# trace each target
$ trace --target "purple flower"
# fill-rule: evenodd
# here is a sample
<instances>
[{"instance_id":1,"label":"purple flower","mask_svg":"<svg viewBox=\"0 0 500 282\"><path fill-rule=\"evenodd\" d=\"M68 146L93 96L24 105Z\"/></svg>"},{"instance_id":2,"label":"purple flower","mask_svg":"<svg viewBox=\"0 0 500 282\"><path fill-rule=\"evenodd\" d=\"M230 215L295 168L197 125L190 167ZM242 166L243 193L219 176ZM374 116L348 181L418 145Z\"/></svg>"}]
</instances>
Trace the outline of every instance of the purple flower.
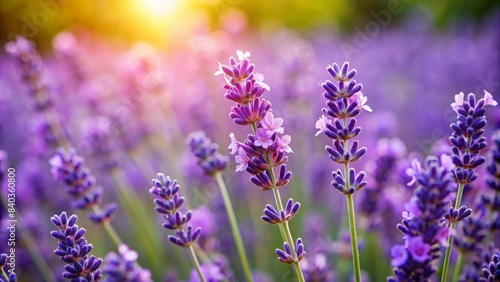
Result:
<instances>
[{"instance_id":1,"label":"purple flower","mask_svg":"<svg viewBox=\"0 0 500 282\"><path fill-rule=\"evenodd\" d=\"M408 257L408 253L405 246L401 245L396 245L391 248L391 258L392 256L391 262L391 266L396 267L398 267L402 265L407 261Z\"/></svg>"},{"instance_id":2,"label":"purple flower","mask_svg":"<svg viewBox=\"0 0 500 282\"><path fill-rule=\"evenodd\" d=\"M67 216L66 212L63 212L59 215L54 215L51 219L52 222L58 229L51 232L51 236L58 240L58 248L53 252L63 261L67 263L65 267L66 272L63 273L63 277L75 281L83 281L96 282L101 280L102 278L101 270L99 269L103 260L92 255L88 255L93 248L92 244L88 243L84 236L86 232L86 230L76 225L77 219L76 215Z\"/></svg>"},{"instance_id":3,"label":"purple flower","mask_svg":"<svg viewBox=\"0 0 500 282\"><path fill-rule=\"evenodd\" d=\"M409 253L415 261L419 262L423 262L431 258L430 254L431 246L423 241L422 237L418 236L416 237L408 237L406 240L406 247Z\"/></svg>"},{"instance_id":4,"label":"purple flower","mask_svg":"<svg viewBox=\"0 0 500 282\"><path fill-rule=\"evenodd\" d=\"M284 250L278 249L276 249L276 253L278 256L278 260L283 263L290 264L294 263L295 262L299 262L305 257L306 253L304 249L304 245L302 243L302 239L298 237L295 248L295 252L297 255L297 259L294 258L292 251L289 244L286 241L284 244Z\"/></svg>"},{"instance_id":5,"label":"purple flower","mask_svg":"<svg viewBox=\"0 0 500 282\"><path fill-rule=\"evenodd\" d=\"M315 135L315 136L319 136L319 135L327 130L327 126L328 124L332 124L331 120L326 117L324 116L326 115L322 115L318 120L317 122L316 120L315 128L318 129L318 130Z\"/></svg>"},{"instance_id":6,"label":"purple flower","mask_svg":"<svg viewBox=\"0 0 500 282\"><path fill-rule=\"evenodd\" d=\"M428 157L425 162L423 167L415 169L415 175L417 186L410 201L405 206L407 209L407 214L397 228L404 234L405 244L409 257L405 262L397 265L393 265L393 271L397 278L390 277L388 281L408 281L408 279L414 279L414 281L426 281L437 271L438 261L441 255L441 243L448 243L444 240L443 228L448 228L444 217L447 213L449 208L449 199L453 189L453 183L450 177L450 172L446 168L446 164L442 164L437 157Z\"/></svg>"},{"instance_id":7,"label":"purple flower","mask_svg":"<svg viewBox=\"0 0 500 282\"><path fill-rule=\"evenodd\" d=\"M165 220L163 227L172 230L176 230L176 235L169 235L168 238L171 242L182 247L189 247L200 237L201 231L200 226L195 229L188 225L192 216L192 212L188 210L187 212L183 213L180 209L184 202L184 198L179 195L180 188L176 180L171 180L171 178L161 173L158 173L155 179L152 180L153 187L149 191L155 198L154 202L156 205L155 211L163 215Z\"/></svg>"},{"instance_id":8,"label":"purple flower","mask_svg":"<svg viewBox=\"0 0 500 282\"><path fill-rule=\"evenodd\" d=\"M227 157L222 155L218 151L218 145L210 142L212 141L207 137L203 131L198 131L190 134L189 135L186 141L197 160L198 165L202 168L205 175L212 176L216 173L221 171L225 169L228 161Z\"/></svg>"},{"instance_id":9,"label":"purple flower","mask_svg":"<svg viewBox=\"0 0 500 282\"><path fill-rule=\"evenodd\" d=\"M237 172L240 171L244 171L248 167L248 163L250 160L250 159L243 148L239 147L241 148L238 148L238 154L239 155L235 156L235 160L238 164L235 171Z\"/></svg>"},{"instance_id":10,"label":"purple flower","mask_svg":"<svg viewBox=\"0 0 500 282\"><path fill-rule=\"evenodd\" d=\"M102 200L102 193L100 187L96 187L95 178L91 173L89 169L85 167L84 159L76 153L75 149L71 149L67 152L62 148L48 161L52 167L51 170L54 179L63 183L68 187L68 193L75 198L73 205L79 209L90 209L99 205ZM89 218L96 223L103 223L112 221L117 207L116 203L111 203L102 208L100 213L93 213L89 214Z\"/></svg>"},{"instance_id":11,"label":"purple flower","mask_svg":"<svg viewBox=\"0 0 500 282\"><path fill-rule=\"evenodd\" d=\"M275 118L272 112L268 111L265 116L264 119L262 119L260 123L262 127L272 134L276 132L282 134L284 133L284 129L285 128L281 127L283 123L283 119L281 118Z\"/></svg>"},{"instance_id":12,"label":"purple flower","mask_svg":"<svg viewBox=\"0 0 500 282\"><path fill-rule=\"evenodd\" d=\"M208 263L206 264L202 264L201 266L201 270L203 274L206 279L206 282L216 282L223 281L225 277L223 271L219 265L212 263ZM190 275L189 282L201 282L200 278L196 270L197 269L192 269Z\"/></svg>"},{"instance_id":13,"label":"purple flower","mask_svg":"<svg viewBox=\"0 0 500 282\"><path fill-rule=\"evenodd\" d=\"M417 174L421 171L421 166L420 162L416 159L413 159L411 163L411 168L407 168L405 171L406 175L410 176L412 179L406 184L409 186L411 186L416 182L417 178L416 179Z\"/></svg>"},{"instance_id":14,"label":"purple flower","mask_svg":"<svg viewBox=\"0 0 500 282\"><path fill-rule=\"evenodd\" d=\"M265 149L266 149L273 144L273 140L272 139L273 133L270 132L263 128L258 128L255 135L256 138L253 145L262 147Z\"/></svg>"},{"instance_id":15,"label":"purple flower","mask_svg":"<svg viewBox=\"0 0 500 282\"><path fill-rule=\"evenodd\" d=\"M278 146L277 149L278 152L294 153L293 152L289 145L291 141L291 136L287 135L285 135L280 138L281 137L276 137L276 142Z\"/></svg>"},{"instance_id":16,"label":"purple flower","mask_svg":"<svg viewBox=\"0 0 500 282\"><path fill-rule=\"evenodd\" d=\"M105 276L107 282L129 281L142 282L149 282L153 281L151 278L151 274L149 270L141 268L137 263L138 255L136 251L132 250L126 245L123 244L118 246L118 254L112 252L107 255L104 260L105 263L102 271Z\"/></svg>"}]
</instances>

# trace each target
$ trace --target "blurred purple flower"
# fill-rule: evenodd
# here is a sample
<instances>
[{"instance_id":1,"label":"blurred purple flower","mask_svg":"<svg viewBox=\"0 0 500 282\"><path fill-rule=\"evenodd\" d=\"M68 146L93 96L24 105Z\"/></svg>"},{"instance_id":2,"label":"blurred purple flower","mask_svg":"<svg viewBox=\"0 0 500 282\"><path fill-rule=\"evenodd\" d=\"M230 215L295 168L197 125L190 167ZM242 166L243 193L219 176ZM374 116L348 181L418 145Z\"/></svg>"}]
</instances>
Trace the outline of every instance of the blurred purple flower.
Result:
<instances>
[{"instance_id":1,"label":"blurred purple flower","mask_svg":"<svg viewBox=\"0 0 500 282\"><path fill-rule=\"evenodd\" d=\"M212 263L207 263L209 264L202 264L201 266L201 270L206 279L206 282L218 282L223 281L225 277L220 266ZM190 275L189 282L201 282L200 278L196 270L197 269L192 269Z\"/></svg>"},{"instance_id":2,"label":"blurred purple flower","mask_svg":"<svg viewBox=\"0 0 500 282\"><path fill-rule=\"evenodd\" d=\"M422 238L423 237L417 236L416 237L408 236L405 242L405 245L407 249L409 254L411 255L414 260L421 263L431 258L430 253L431 248L430 244L424 242Z\"/></svg>"},{"instance_id":3,"label":"blurred purple flower","mask_svg":"<svg viewBox=\"0 0 500 282\"><path fill-rule=\"evenodd\" d=\"M402 265L407 261L408 257L408 253L405 246L401 245L396 245L391 248L391 258L392 256L391 262L391 266L396 267L398 267Z\"/></svg>"}]
</instances>

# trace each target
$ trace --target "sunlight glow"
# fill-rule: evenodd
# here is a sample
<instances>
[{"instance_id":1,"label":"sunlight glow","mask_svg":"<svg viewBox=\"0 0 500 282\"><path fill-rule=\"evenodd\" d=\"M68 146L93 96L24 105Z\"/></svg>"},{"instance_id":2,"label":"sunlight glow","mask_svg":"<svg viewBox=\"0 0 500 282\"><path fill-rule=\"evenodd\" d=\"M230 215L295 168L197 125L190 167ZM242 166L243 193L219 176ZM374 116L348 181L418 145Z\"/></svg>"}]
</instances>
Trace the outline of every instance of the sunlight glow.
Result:
<instances>
[{"instance_id":1,"label":"sunlight glow","mask_svg":"<svg viewBox=\"0 0 500 282\"><path fill-rule=\"evenodd\" d=\"M139 0L139 4L143 7L142 8L153 15L160 16L165 16L173 12L174 12L180 1L178 0Z\"/></svg>"}]
</instances>

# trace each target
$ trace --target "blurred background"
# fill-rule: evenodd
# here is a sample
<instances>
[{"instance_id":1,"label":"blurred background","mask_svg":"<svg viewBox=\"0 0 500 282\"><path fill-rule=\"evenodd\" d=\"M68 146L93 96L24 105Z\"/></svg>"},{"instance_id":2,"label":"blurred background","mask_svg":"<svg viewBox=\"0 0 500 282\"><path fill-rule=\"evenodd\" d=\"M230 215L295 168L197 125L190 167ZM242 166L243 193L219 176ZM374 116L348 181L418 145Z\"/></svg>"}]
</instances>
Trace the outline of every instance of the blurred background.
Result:
<instances>
[{"instance_id":1,"label":"blurred background","mask_svg":"<svg viewBox=\"0 0 500 282\"><path fill-rule=\"evenodd\" d=\"M383 281L391 274L389 249L393 245L402 243L401 233L394 227L401 221L402 205L412 194L405 171L412 159L449 151L449 124L457 118L450 106L456 94L474 92L481 98L485 89L498 101L500 84L500 2L491 0L467 1L375 1L319 0L315 1L177 0L131 0L85 1L51 0L24 1L2 0L0 7L0 139L0 168L15 167L18 175L18 215L21 219L18 265L21 281L59 281L63 265L53 254L57 242L48 235L52 228L49 217L64 210L80 215L79 225L88 228L87 239L95 245L93 253L104 258L108 252L116 250L104 231L87 220L84 212L75 210L63 186L52 179L48 162L60 145L50 131L50 122L43 116L47 107L55 113L70 144L85 160L104 192L104 202L117 202L120 207L113 225L129 246L139 252L139 263L150 270L155 281L188 281L192 267L185 253L165 239L168 232L154 215L152 199L148 194L151 180L159 171L178 179L191 209L198 208L193 214L208 232L202 240L202 248L223 266L231 281L244 281L218 190L213 180L203 175L184 142L191 131L204 130L209 138L218 143L222 154L228 155L229 133L234 132L240 141L250 132L233 123L228 115L233 103L224 98L223 79L213 75L218 68L217 62L225 63L239 50L252 52L250 58L272 90L264 97L272 102L275 115L284 119L285 132L293 137L289 168L294 173L291 183L282 189L284 199L292 197L302 203L301 211L291 223L294 237L303 237L308 255L311 281L350 281L350 247L346 229L344 197L331 187L331 171L337 169L323 150L329 139L314 136L324 102L320 83L330 78L325 69L329 64L347 61L358 70L357 78L373 112L364 112L359 119L361 144L369 149L357 166L367 171L369 184L356 198L359 229L362 237L361 258L367 281ZM294 281L290 267L277 262L274 252L282 243L277 229L260 220L262 208L273 201L271 193L262 192L249 181L247 173L234 173L235 164L232 158L224 176L231 194L250 257L250 263L262 281ZM38 101L17 62L2 47L19 35L33 41L42 59L35 67L49 104ZM149 212L147 220L130 213L131 205L121 196L123 192L137 196L137 205ZM500 110L488 110L487 139L500 125ZM463 198L466 203L474 203L485 188L483 180ZM0 240L0 253L6 246ZM137 225L143 220L151 225Z\"/></svg>"}]
</instances>

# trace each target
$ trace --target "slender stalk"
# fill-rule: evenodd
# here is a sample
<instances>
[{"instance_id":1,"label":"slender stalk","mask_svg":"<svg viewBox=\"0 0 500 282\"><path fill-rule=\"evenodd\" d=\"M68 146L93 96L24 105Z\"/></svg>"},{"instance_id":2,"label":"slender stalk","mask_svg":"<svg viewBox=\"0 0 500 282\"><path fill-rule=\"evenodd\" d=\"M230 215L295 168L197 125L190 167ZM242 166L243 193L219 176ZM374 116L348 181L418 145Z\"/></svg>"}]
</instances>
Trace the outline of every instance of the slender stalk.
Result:
<instances>
[{"instance_id":1,"label":"slender stalk","mask_svg":"<svg viewBox=\"0 0 500 282\"><path fill-rule=\"evenodd\" d=\"M5 279L5 281L9 281L9 278L3 269L2 267L0 270L2 274L2 275Z\"/></svg>"},{"instance_id":2,"label":"slender stalk","mask_svg":"<svg viewBox=\"0 0 500 282\"><path fill-rule=\"evenodd\" d=\"M357 238L356 230L355 213L354 205L353 194L347 194L348 218L351 241L351 245L353 265L355 278L355 282L361 282L361 271L359 254ZM351 184L349 162L344 164L344 175L347 189L351 188ZM347 153L348 149L348 140L344 140L343 144L344 149ZM347 119L343 117L342 122L345 128L347 124Z\"/></svg>"},{"instance_id":3,"label":"slender stalk","mask_svg":"<svg viewBox=\"0 0 500 282\"><path fill-rule=\"evenodd\" d=\"M355 282L361 282L361 272L359 255L356 230L355 219L354 205L353 194L348 194L347 197L348 210L349 222L349 227L351 239L351 246L353 259L353 263L355 278Z\"/></svg>"},{"instance_id":4,"label":"slender stalk","mask_svg":"<svg viewBox=\"0 0 500 282\"><path fill-rule=\"evenodd\" d=\"M453 280L451 281L459 281L459 278L462 270L464 257L464 252L461 250L459 253L455 267L454 271Z\"/></svg>"},{"instance_id":5,"label":"slender stalk","mask_svg":"<svg viewBox=\"0 0 500 282\"><path fill-rule=\"evenodd\" d=\"M276 185L276 179L275 175L269 155L266 155L266 161L269 166L268 172L270 172L271 180L273 187L273 192L278 211L284 210L280 194L279 189ZM295 244L287 221L280 224L280 230L282 237L290 246L294 259L297 259L297 255L295 249ZM295 261L294 263L297 275L300 282L306 282L299 262ZM257 130L257 126L255 122L251 123L251 124L254 135Z\"/></svg>"},{"instance_id":6,"label":"slender stalk","mask_svg":"<svg viewBox=\"0 0 500 282\"><path fill-rule=\"evenodd\" d=\"M118 234L113 227L109 222L105 222L104 221L103 226L108 233L111 238L116 245L117 246L118 246L124 243L123 242ZM102 210L96 205L94 205L93 208L94 213L98 214L102 214Z\"/></svg>"},{"instance_id":7,"label":"slender stalk","mask_svg":"<svg viewBox=\"0 0 500 282\"><path fill-rule=\"evenodd\" d=\"M215 178L220 189L223 199L226 210L229 220L231 228L236 245L238 254L242 265L246 281L253 281L251 272L247 256L243 243L242 237L239 228L238 224L233 208L226 186L223 180L220 172L215 174Z\"/></svg>"},{"instance_id":8,"label":"slender stalk","mask_svg":"<svg viewBox=\"0 0 500 282\"><path fill-rule=\"evenodd\" d=\"M206 282L206 279L203 274L199 262L195 253L192 245L188 246L189 254L193 263L200 278L201 282Z\"/></svg>"},{"instance_id":9,"label":"slender stalk","mask_svg":"<svg viewBox=\"0 0 500 282\"><path fill-rule=\"evenodd\" d=\"M451 222L450 225L449 230L449 234L448 243L449 245L446 251L443 266L441 281L446 282L447 280L447 275L449 267L449 265L453 243L454 238L452 234L453 234L454 229L456 222ZM459 209L461 202L463 193L464 185L463 183L459 183L458 187L457 198L455 204L455 209Z\"/></svg>"},{"instance_id":10,"label":"slender stalk","mask_svg":"<svg viewBox=\"0 0 500 282\"><path fill-rule=\"evenodd\" d=\"M290 246L290 248L295 259L298 257L295 250L295 244L287 221L280 224L282 229L282 236L285 241L287 241ZM280 211L284 209L283 206L280 194L278 187L273 187L273 192L278 209ZM298 275L298 280L302 282L306 282L299 262L295 261L294 263L297 275ZM270 168L271 179L274 186L276 182L274 172L272 168ZM266 156L269 164L269 156Z\"/></svg>"}]
</instances>

